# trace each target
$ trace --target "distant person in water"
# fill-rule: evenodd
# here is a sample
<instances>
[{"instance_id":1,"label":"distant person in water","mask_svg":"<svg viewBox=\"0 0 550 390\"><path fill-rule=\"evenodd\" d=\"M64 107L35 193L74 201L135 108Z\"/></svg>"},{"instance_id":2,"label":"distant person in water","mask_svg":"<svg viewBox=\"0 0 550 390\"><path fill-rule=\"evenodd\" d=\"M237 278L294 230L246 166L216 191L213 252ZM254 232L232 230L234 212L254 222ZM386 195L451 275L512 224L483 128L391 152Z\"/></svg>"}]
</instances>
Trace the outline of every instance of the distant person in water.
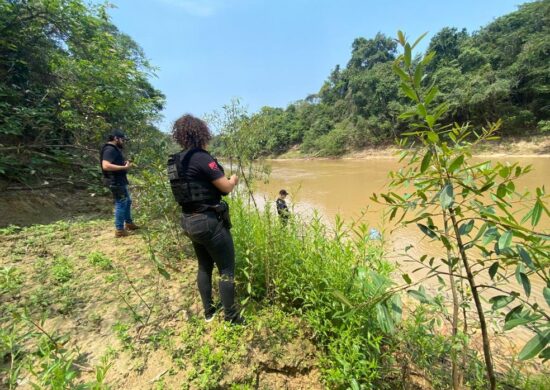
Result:
<instances>
[{"instance_id":1,"label":"distant person in water","mask_svg":"<svg viewBox=\"0 0 550 390\"><path fill-rule=\"evenodd\" d=\"M128 140L125 134L121 130L117 129L112 131L108 138L108 142L103 145L100 154L100 161L104 184L109 187L114 199L115 237L123 237L128 235L128 231L140 228L133 223L131 212L132 199L128 190L128 185L127 172L132 166L131 161L126 160L122 152L125 144Z\"/></svg>"},{"instance_id":2,"label":"distant person in water","mask_svg":"<svg viewBox=\"0 0 550 390\"><path fill-rule=\"evenodd\" d=\"M287 205L285 199L288 194L288 193L285 189L281 189L279 192L279 196L277 200L276 199L276 204L277 212L279 216L282 223L286 225L290 216L290 213Z\"/></svg>"}]
</instances>

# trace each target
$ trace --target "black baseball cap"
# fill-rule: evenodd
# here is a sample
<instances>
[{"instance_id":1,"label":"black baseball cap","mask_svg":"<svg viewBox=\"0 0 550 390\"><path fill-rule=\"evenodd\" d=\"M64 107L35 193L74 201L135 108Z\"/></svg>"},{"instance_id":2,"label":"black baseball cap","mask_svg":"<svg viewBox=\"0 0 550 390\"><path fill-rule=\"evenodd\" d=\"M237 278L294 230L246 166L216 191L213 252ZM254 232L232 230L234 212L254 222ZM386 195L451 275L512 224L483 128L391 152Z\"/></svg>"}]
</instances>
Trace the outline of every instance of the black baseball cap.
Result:
<instances>
[{"instance_id":1,"label":"black baseball cap","mask_svg":"<svg viewBox=\"0 0 550 390\"><path fill-rule=\"evenodd\" d=\"M126 140L128 140L129 139L124 132L120 129L116 129L112 131L111 134L112 137L120 138Z\"/></svg>"},{"instance_id":2,"label":"black baseball cap","mask_svg":"<svg viewBox=\"0 0 550 390\"><path fill-rule=\"evenodd\" d=\"M281 189L279 192L280 195L288 195L288 193L285 189Z\"/></svg>"}]
</instances>

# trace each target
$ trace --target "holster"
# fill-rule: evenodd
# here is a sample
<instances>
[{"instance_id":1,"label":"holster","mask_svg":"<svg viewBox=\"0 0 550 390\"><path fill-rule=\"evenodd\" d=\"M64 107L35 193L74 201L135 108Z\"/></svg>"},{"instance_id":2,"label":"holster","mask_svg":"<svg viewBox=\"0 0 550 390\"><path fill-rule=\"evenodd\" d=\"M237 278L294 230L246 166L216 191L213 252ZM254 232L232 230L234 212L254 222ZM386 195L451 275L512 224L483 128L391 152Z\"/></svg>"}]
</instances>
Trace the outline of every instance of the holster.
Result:
<instances>
[{"instance_id":1,"label":"holster","mask_svg":"<svg viewBox=\"0 0 550 390\"><path fill-rule=\"evenodd\" d=\"M229 206L225 201L221 201L220 203L214 206L209 206L209 208L213 210L217 215L217 218L223 222L224 227L225 227L229 230L232 226L230 218L229 210Z\"/></svg>"},{"instance_id":2,"label":"holster","mask_svg":"<svg viewBox=\"0 0 550 390\"><path fill-rule=\"evenodd\" d=\"M120 200L124 200L126 197L126 191L124 186L118 185L110 185L109 188L111 190L113 197L115 201Z\"/></svg>"}]
</instances>

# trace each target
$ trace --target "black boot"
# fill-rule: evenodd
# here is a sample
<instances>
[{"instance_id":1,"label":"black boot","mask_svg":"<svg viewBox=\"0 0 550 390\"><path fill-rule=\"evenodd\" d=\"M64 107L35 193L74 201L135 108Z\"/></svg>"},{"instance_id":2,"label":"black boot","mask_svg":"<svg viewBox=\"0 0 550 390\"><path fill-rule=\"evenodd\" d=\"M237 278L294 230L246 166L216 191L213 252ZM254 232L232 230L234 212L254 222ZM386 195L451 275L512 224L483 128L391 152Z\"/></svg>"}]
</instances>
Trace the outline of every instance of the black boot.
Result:
<instances>
[{"instance_id":1,"label":"black boot","mask_svg":"<svg viewBox=\"0 0 550 390\"><path fill-rule=\"evenodd\" d=\"M239 311L235 302L235 287L233 278L229 278L222 276L222 278L219 282L219 289L222 303L224 308L225 316L225 320L230 322L234 324L244 324L244 318L239 315Z\"/></svg>"}]
</instances>

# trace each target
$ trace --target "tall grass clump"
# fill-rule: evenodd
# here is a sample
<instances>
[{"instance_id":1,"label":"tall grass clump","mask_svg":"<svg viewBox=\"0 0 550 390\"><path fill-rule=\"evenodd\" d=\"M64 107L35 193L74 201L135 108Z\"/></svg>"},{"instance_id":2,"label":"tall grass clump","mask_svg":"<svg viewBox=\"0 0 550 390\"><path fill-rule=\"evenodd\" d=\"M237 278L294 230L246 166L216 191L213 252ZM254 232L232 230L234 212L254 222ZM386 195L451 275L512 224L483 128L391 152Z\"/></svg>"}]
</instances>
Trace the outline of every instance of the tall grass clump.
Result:
<instances>
[{"instance_id":1,"label":"tall grass clump","mask_svg":"<svg viewBox=\"0 0 550 390\"><path fill-rule=\"evenodd\" d=\"M392 282L389 277L392 267L382 258L382 245L378 242L370 241L367 226L359 223L353 224L347 229L338 217L333 228L328 228L318 217L306 222L295 216L285 226L267 207L261 211L250 209L242 197L236 197L231 200L232 231L235 244L237 264L237 280L248 297L261 302L280 305L291 313L302 317L313 331L313 336L325 352L321 367L326 383L332 387L348 387L357 388L361 385L372 386L380 376L380 363L383 353L381 347L384 342L384 335L392 332L401 315L401 304L398 296L391 293Z\"/></svg>"}]
</instances>

